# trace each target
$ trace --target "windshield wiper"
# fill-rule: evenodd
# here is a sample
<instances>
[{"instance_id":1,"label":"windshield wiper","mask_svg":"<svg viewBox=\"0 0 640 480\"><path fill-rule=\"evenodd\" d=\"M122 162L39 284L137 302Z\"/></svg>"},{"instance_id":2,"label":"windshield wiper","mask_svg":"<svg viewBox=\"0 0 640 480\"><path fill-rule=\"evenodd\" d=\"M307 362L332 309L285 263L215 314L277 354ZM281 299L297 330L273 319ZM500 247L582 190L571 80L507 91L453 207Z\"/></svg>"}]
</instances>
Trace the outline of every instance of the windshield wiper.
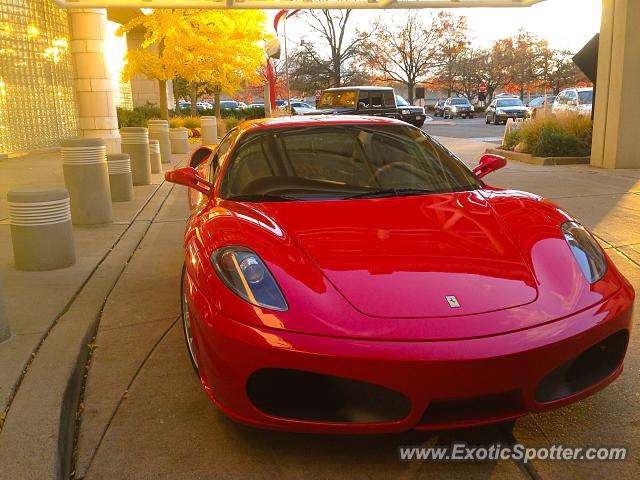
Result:
<instances>
[{"instance_id":1,"label":"windshield wiper","mask_svg":"<svg viewBox=\"0 0 640 480\"><path fill-rule=\"evenodd\" d=\"M396 197L416 195L436 193L432 190L419 188L389 188L385 189L378 189L347 196L341 199L344 200L362 198L373 198Z\"/></svg>"},{"instance_id":2,"label":"windshield wiper","mask_svg":"<svg viewBox=\"0 0 640 480\"><path fill-rule=\"evenodd\" d=\"M300 198L284 194L266 193L262 193L260 194L244 194L232 195L226 198L230 200L242 202L260 202L291 201L302 201L302 199Z\"/></svg>"}]
</instances>

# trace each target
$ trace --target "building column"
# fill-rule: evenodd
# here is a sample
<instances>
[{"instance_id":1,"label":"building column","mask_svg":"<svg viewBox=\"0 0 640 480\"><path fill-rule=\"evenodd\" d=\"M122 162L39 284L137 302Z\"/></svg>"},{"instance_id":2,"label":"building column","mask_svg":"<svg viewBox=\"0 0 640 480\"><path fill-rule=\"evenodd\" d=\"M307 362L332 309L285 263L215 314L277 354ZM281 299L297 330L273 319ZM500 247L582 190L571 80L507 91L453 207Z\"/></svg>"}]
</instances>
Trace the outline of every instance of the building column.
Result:
<instances>
[{"instance_id":1,"label":"building column","mask_svg":"<svg viewBox=\"0 0 640 480\"><path fill-rule=\"evenodd\" d=\"M598 59L593 140L591 162L593 166L605 168L640 168L640 150L637 146L637 117L640 110L640 90L637 86L640 75L640 2L636 0L603 0L603 6Z\"/></svg>"},{"instance_id":2,"label":"building column","mask_svg":"<svg viewBox=\"0 0 640 480\"><path fill-rule=\"evenodd\" d=\"M73 61L74 71L74 84L78 101L80 133L82 137L103 138L107 147L107 153L120 153L120 143L116 107L115 87L112 81L112 73L105 54L105 47L107 18L106 9L72 9L68 11L70 27L70 49Z\"/></svg>"},{"instance_id":3,"label":"building column","mask_svg":"<svg viewBox=\"0 0 640 480\"><path fill-rule=\"evenodd\" d=\"M142 74L136 74L130 79L133 107L143 106L147 103L159 106L159 83L157 79L150 79ZM126 33L127 48L129 51L139 49L144 41L145 32L140 30L134 30ZM168 109L173 108L175 101L173 96L172 81L166 81L167 91ZM157 54L157 45L153 44L146 49Z\"/></svg>"}]
</instances>

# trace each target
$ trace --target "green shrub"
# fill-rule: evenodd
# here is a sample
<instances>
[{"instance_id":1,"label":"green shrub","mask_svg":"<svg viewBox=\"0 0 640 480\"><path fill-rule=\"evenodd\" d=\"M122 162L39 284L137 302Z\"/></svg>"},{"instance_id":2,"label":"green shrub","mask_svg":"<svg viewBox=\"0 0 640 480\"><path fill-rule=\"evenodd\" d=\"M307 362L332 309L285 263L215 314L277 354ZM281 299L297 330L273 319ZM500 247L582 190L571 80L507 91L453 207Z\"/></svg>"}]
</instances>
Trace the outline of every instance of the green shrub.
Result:
<instances>
[{"instance_id":1,"label":"green shrub","mask_svg":"<svg viewBox=\"0 0 640 480\"><path fill-rule=\"evenodd\" d=\"M550 127L545 127L540 133L540 135L531 152L534 156L544 157L588 156L590 152L589 148L583 141L573 134L564 130Z\"/></svg>"},{"instance_id":2,"label":"green shrub","mask_svg":"<svg viewBox=\"0 0 640 480\"><path fill-rule=\"evenodd\" d=\"M184 118L182 117L173 117L169 119L169 124L170 128L176 128L183 127L184 125Z\"/></svg>"},{"instance_id":3,"label":"green shrub","mask_svg":"<svg viewBox=\"0 0 640 480\"><path fill-rule=\"evenodd\" d=\"M508 150L513 150L521 141L521 134L520 130L515 129L511 129L505 136L504 141L504 147Z\"/></svg>"},{"instance_id":4,"label":"green shrub","mask_svg":"<svg viewBox=\"0 0 640 480\"><path fill-rule=\"evenodd\" d=\"M512 149L521 142L523 152L543 157L558 156L586 156L590 154L591 147L592 123L590 118L567 114L556 117L550 116L540 116L524 123L518 133L518 139L505 139L505 148ZM510 148L508 147L514 142L517 142Z\"/></svg>"},{"instance_id":5,"label":"green shrub","mask_svg":"<svg viewBox=\"0 0 640 480\"><path fill-rule=\"evenodd\" d=\"M186 117L182 119L182 126L186 128L197 128L201 127L201 124L200 117Z\"/></svg>"},{"instance_id":6,"label":"green shrub","mask_svg":"<svg viewBox=\"0 0 640 480\"><path fill-rule=\"evenodd\" d=\"M117 110L118 122L119 128L126 127L147 127L148 120L160 118L160 109L155 105L148 102L143 106L135 107L131 110L118 107Z\"/></svg>"}]
</instances>

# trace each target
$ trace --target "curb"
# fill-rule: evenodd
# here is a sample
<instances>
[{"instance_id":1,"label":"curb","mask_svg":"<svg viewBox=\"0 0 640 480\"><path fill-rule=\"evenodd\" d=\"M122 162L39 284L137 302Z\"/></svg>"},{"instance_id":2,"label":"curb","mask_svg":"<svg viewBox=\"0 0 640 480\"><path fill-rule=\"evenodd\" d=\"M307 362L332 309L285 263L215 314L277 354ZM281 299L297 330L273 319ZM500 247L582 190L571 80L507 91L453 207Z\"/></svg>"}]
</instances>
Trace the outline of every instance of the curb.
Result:
<instances>
[{"instance_id":1,"label":"curb","mask_svg":"<svg viewBox=\"0 0 640 480\"><path fill-rule=\"evenodd\" d=\"M507 159L535 165L544 166L570 165L577 164L590 164L591 156L583 157L536 157L529 154L515 152L507 150L490 148L486 149L486 153L504 156Z\"/></svg>"}]
</instances>

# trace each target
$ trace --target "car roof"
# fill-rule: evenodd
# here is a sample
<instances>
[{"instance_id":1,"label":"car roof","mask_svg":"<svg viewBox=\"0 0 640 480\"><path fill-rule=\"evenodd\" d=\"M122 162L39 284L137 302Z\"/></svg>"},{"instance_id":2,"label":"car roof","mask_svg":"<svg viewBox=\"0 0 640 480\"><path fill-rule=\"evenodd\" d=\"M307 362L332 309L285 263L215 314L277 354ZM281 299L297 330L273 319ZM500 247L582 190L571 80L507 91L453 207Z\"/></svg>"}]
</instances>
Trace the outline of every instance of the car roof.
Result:
<instances>
[{"instance_id":1,"label":"car roof","mask_svg":"<svg viewBox=\"0 0 640 480\"><path fill-rule=\"evenodd\" d=\"M386 91L393 91L393 87L373 86L349 86L347 87L335 87L323 90L326 91L340 91L359 90L363 90Z\"/></svg>"},{"instance_id":2,"label":"car roof","mask_svg":"<svg viewBox=\"0 0 640 480\"><path fill-rule=\"evenodd\" d=\"M294 127L336 125L395 125L408 126L405 122L395 119L383 117L379 117L355 115L311 115L307 116L292 116L265 118L245 121L238 127L241 132L273 128Z\"/></svg>"}]
</instances>

